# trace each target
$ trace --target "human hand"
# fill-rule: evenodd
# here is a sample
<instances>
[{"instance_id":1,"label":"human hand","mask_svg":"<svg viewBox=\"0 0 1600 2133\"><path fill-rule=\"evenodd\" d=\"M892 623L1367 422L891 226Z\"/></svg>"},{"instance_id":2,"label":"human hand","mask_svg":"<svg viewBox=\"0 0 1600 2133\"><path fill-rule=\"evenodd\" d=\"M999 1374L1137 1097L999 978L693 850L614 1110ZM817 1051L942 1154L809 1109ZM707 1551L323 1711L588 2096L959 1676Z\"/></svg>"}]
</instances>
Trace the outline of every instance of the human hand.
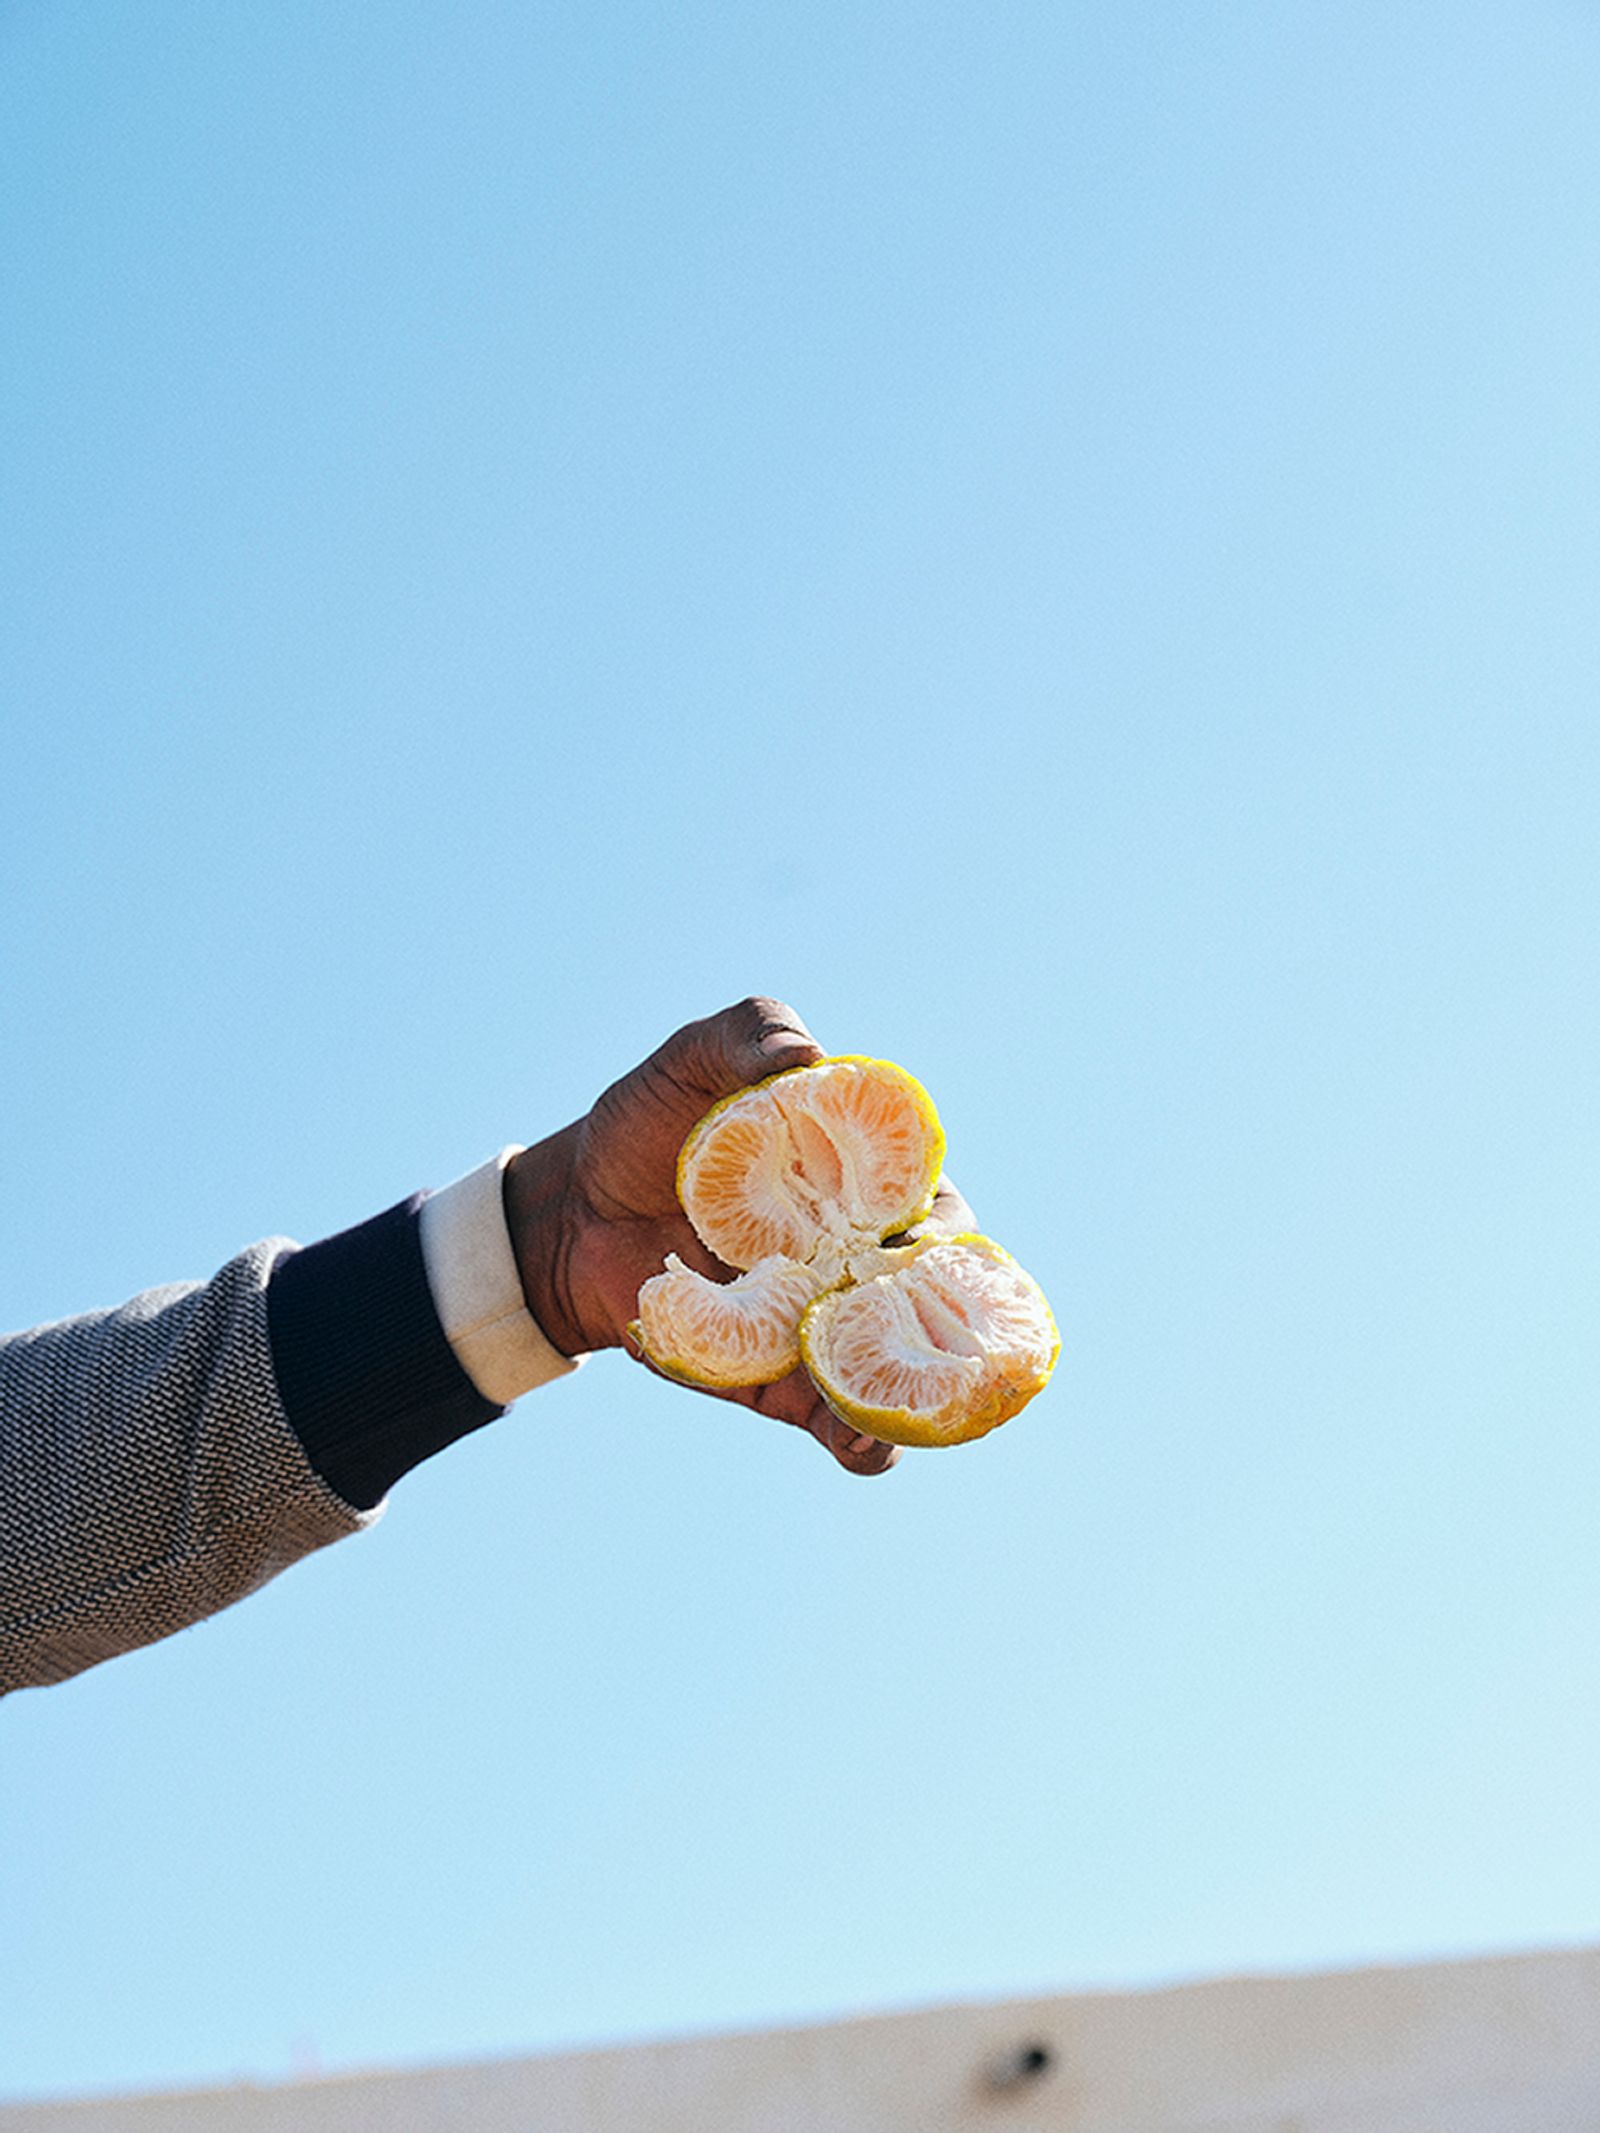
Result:
<instances>
[{"instance_id":1,"label":"human hand","mask_svg":"<svg viewBox=\"0 0 1600 2133\"><path fill-rule=\"evenodd\" d=\"M712 1105L746 1085L823 1058L823 1050L791 1008L772 999L753 997L678 1031L639 1066L605 1091L585 1117L511 1160L504 1185L507 1217L529 1308L555 1346L567 1354L627 1345L626 1329L636 1315L639 1288L673 1252L698 1272L726 1280L734 1274L698 1240L676 1197L676 1165L683 1140ZM898 1452L834 1416L802 1368L771 1385L710 1392L811 1433L852 1473L879 1473L895 1462ZM941 1179L932 1215L916 1231L975 1229L971 1210L947 1180Z\"/></svg>"}]
</instances>

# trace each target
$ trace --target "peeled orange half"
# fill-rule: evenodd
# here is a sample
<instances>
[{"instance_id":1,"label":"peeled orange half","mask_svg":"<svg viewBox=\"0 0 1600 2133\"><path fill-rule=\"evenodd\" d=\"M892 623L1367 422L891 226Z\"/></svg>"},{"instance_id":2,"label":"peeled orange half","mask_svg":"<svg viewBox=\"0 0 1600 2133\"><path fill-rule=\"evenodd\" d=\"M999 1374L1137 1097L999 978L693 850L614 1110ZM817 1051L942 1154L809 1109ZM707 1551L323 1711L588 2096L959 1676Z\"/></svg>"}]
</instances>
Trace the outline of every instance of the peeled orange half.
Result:
<instances>
[{"instance_id":1,"label":"peeled orange half","mask_svg":"<svg viewBox=\"0 0 1600 2133\"><path fill-rule=\"evenodd\" d=\"M926 1090L899 1066L871 1058L839 1057L777 1075L725 1099L694 1127L680 1152L676 1189L692 1227L710 1251L738 1272L730 1282L712 1281L673 1256L640 1290L633 1336L656 1369L695 1385L725 1388L771 1383L803 1363L830 1408L852 1425L887 1442L925 1446L967 1442L1011 1418L1045 1385L1060 1347L1054 1321L1039 1286L996 1244L978 1235L887 1244L922 1220L932 1207L945 1149L944 1133Z\"/></svg>"}]
</instances>

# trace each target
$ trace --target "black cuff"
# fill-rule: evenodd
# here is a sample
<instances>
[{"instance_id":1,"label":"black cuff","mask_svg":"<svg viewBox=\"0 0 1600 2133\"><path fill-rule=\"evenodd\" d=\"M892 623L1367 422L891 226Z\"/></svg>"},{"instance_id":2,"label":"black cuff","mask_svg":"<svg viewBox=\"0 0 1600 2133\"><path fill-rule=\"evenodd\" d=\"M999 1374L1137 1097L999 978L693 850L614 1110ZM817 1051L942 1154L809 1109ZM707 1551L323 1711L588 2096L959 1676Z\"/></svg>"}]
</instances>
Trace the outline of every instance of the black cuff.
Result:
<instances>
[{"instance_id":1,"label":"black cuff","mask_svg":"<svg viewBox=\"0 0 1600 2133\"><path fill-rule=\"evenodd\" d=\"M418 1215L425 1195L419 1194L356 1227L282 1257L271 1274L268 1293L270 1343L282 1403L313 1467L342 1499L357 1509L373 1508L408 1469L507 1411L479 1394L439 1325L422 1253Z\"/></svg>"}]
</instances>

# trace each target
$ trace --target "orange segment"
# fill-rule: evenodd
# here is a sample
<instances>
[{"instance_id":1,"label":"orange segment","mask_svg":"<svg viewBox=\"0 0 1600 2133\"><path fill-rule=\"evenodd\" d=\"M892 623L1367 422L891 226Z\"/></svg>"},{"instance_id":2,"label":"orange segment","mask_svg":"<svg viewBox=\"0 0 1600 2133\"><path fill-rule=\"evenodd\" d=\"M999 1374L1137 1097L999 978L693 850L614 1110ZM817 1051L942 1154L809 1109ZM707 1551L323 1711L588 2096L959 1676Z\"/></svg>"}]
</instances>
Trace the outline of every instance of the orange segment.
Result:
<instances>
[{"instance_id":1,"label":"orange segment","mask_svg":"<svg viewBox=\"0 0 1600 2133\"><path fill-rule=\"evenodd\" d=\"M876 1239L920 1220L930 1206L944 1154L944 1136L931 1100L914 1078L889 1062L844 1056L770 1078L728 1099L699 1122L684 1144L678 1167L678 1195L699 1237L724 1263L746 1269L772 1253L808 1260L824 1238L867 1233Z\"/></svg>"},{"instance_id":2,"label":"orange segment","mask_svg":"<svg viewBox=\"0 0 1600 2133\"><path fill-rule=\"evenodd\" d=\"M826 1284L826 1274L775 1254L729 1283L719 1284L697 1273L672 1254L663 1273L645 1282L639 1293L639 1318L631 1329L648 1359L660 1370L694 1384L725 1387L769 1384L799 1366L798 1327L801 1313Z\"/></svg>"},{"instance_id":3,"label":"orange segment","mask_svg":"<svg viewBox=\"0 0 1600 2133\"><path fill-rule=\"evenodd\" d=\"M679 1194L697 1234L725 1264L747 1269L774 1253L801 1260L807 1258L820 1232L816 1202L795 1167L784 1119L768 1087L758 1087L745 1099L707 1122L697 1144L686 1145L679 1167Z\"/></svg>"},{"instance_id":4,"label":"orange segment","mask_svg":"<svg viewBox=\"0 0 1600 2133\"><path fill-rule=\"evenodd\" d=\"M964 1442L983 1434L1014 1416L1047 1382L1059 1351L1059 1337L1042 1291L1008 1254L986 1237L929 1241L899 1268L851 1288L825 1293L807 1309L800 1326L800 1348L807 1368L829 1405L844 1419L884 1441L925 1446Z\"/></svg>"},{"instance_id":5,"label":"orange segment","mask_svg":"<svg viewBox=\"0 0 1600 2133\"><path fill-rule=\"evenodd\" d=\"M790 1129L799 1171L817 1194L824 1218L836 1211L848 1228L882 1237L920 1220L930 1208L945 1151L944 1135L930 1097L914 1078L889 1062L843 1057L780 1081L771 1092Z\"/></svg>"}]
</instances>

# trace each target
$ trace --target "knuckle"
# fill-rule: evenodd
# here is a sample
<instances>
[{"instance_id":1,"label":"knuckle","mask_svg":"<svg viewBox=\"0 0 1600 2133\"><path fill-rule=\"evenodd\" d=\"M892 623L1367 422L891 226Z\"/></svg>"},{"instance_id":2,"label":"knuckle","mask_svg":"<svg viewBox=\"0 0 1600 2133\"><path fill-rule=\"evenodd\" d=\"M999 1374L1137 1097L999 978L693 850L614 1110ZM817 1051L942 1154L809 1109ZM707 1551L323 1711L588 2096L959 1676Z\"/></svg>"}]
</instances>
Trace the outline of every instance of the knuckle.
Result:
<instances>
[{"instance_id":1,"label":"knuckle","mask_svg":"<svg viewBox=\"0 0 1600 2133\"><path fill-rule=\"evenodd\" d=\"M746 996L728 1011L730 1016L757 1037L771 1029L791 1027L794 1020L792 1011L785 1003L770 996L750 994Z\"/></svg>"}]
</instances>

